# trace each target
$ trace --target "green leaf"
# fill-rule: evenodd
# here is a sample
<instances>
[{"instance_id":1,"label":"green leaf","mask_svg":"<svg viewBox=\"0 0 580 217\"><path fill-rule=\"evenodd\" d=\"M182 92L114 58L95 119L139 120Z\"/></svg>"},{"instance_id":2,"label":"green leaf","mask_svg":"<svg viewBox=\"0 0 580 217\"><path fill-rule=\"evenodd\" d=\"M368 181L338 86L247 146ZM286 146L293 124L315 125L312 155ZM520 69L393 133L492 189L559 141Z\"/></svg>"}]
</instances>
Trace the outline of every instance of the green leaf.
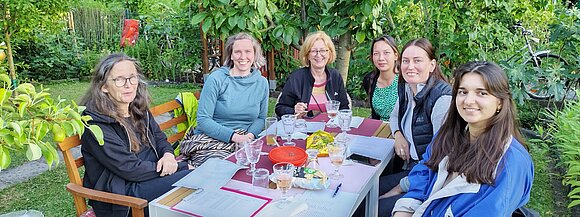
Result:
<instances>
[{"instance_id":1,"label":"green leaf","mask_svg":"<svg viewBox=\"0 0 580 217\"><path fill-rule=\"evenodd\" d=\"M41 122L37 125L35 137L38 140L42 140L49 131L48 125L45 121Z\"/></svg>"},{"instance_id":2,"label":"green leaf","mask_svg":"<svg viewBox=\"0 0 580 217\"><path fill-rule=\"evenodd\" d=\"M4 88L0 88L0 106L2 106L4 102L4 100L8 98L9 97L6 97L7 90Z\"/></svg>"},{"instance_id":3,"label":"green leaf","mask_svg":"<svg viewBox=\"0 0 580 217\"><path fill-rule=\"evenodd\" d=\"M323 18L320 23L321 26L327 26L332 22L334 17L332 16L328 16L324 18Z\"/></svg>"},{"instance_id":4,"label":"green leaf","mask_svg":"<svg viewBox=\"0 0 580 217\"><path fill-rule=\"evenodd\" d=\"M366 35L364 32L360 31L359 30L356 34L356 39L358 43L362 43L365 39Z\"/></svg>"},{"instance_id":5,"label":"green leaf","mask_svg":"<svg viewBox=\"0 0 580 217\"><path fill-rule=\"evenodd\" d=\"M7 169L11 162L11 159L7 148L2 146L0 146L0 168L3 169Z\"/></svg>"},{"instance_id":6,"label":"green leaf","mask_svg":"<svg viewBox=\"0 0 580 217\"><path fill-rule=\"evenodd\" d=\"M51 169L54 159L54 157L50 151L48 150L48 146L50 145L47 145L41 141L39 141L39 146L41 150L41 152L45 159L49 168L50 169Z\"/></svg>"},{"instance_id":7,"label":"green leaf","mask_svg":"<svg viewBox=\"0 0 580 217\"><path fill-rule=\"evenodd\" d=\"M242 18L243 19L238 19L237 21L237 25L241 30L245 30L246 26L246 20Z\"/></svg>"},{"instance_id":8,"label":"green leaf","mask_svg":"<svg viewBox=\"0 0 580 217\"><path fill-rule=\"evenodd\" d=\"M20 117L23 117L25 112L28 105L28 103L27 102L23 102L22 104L21 102L18 108L18 113Z\"/></svg>"},{"instance_id":9,"label":"green leaf","mask_svg":"<svg viewBox=\"0 0 580 217\"><path fill-rule=\"evenodd\" d=\"M262 17L266 16L267 9L266 5L266 1L264 0L256 0L256 7L258 11L258 14Z\"/></svg>"},{"instance_id":10,"label":"green leaf","mask_svg":"<svg viewBox=\"0 0 580 217\"><path fill-rule=\"evenodd\" d=\"M33 160L38 160L42 155L41 149L40 148L37 144L33 143L29 143L27 146L26 152L26 156L28 160L32 161Z\"/></svg>"},{"instance_id":11,"label":"green leaf","mask_svg":"<svg viewBox=\"0 0 580 217\"><path fill-rule=\"evenodd\" d=\"M7 74L0 74L0 82L1 80L4 84L5 82L5 85L9 85L11 84L11 80Z\"/></svg>"},{"instance_id":12,"label":"green leaf","mask_svg":"<svg viewBox=\"0 0 580 217\"><path fill-rule=\"evenodd\" d=\"M21 127L20 125L14 122L11 122L7 124L9 127L13 129L13 131L17 134L15 135L20 135L22 134Z\"/></svg>"},{"instance_id":13,"label":"green leaf","mask_svg":"<svg viewBox=\"0 0 580 217\"><path fill-rule=\"evenodd\" d=\"M67 122L63 122L61 125L65 131L67 136L70 136L76 133L74 128L72 124L73 123Z\"/></svg>"},{"instance_id":14,"label":"green leaf","mask_svg":"<svg viewBox=\"0 0 580 217\"><path fill-rule=\"evenodd\" d=\"M236 26L237 22L237 18L238 20L237 16L230 16L228 19L228 24L230 28L228 29L231 29Z\"/></svg>"},{"instance_id":15,"label":"green leaf","mask_svg":"<svg viewBox=\"0 0 580 217\"><path fill-rule=\"evenodd\" d=\"M580 204L580 200L575 200L571 202L568 206L568 208L572 208L572 207Z\"/></svg>"},{"instance_id":16,"label":"green leaf","mask_svg":"<svg viewBox=\"0 0 580 217\"><path fill-rule=\"evenodd\" d=\"M74 129L74 133L76 133L80 134L81 130L81 125L78 125L80 124L76 121L72 121L70 122Z\"/></svg>"},{"instance_id":17,"label":"green leaf","mask_svg":"<svg viewBox=\"0 0 580 217\"><path fill-rule=\"evenodd\" d=\"M101 128L99 126L95 125L91 125L90 124L89 129L93 134L96 138L99 143L99 145L104 145L103 133Z\"/></svg>"},{"instance_id":18,"label":"green leaf","mask_svg":"<svg viewBox=\"0 0 580 217\"><path fill-rule=\"evenodd\" d=\"M87 115L83 115L85 116L81 116L81 120L84 122L89 122L87 121L93 120L91 116Z\"/></svg>"},{"instance_id":19,"label":"green leaf","mask_svg":"<svg viewBox=\"0 0 580 217\"><path fill-rule=\"evenodd\" d=\"M213 24L213 21L211 19L207 19L209 20L205 20L207 21L203 23L202 28L203 33L208 33L209 30Z\"/></svg>"},{"instance_id":20,"label":"green leaf","mask_svg":"<svg viewBox=\"0 0 580 217\"><path fill-rule=\"evenodd\" d=\"M191 18L190 23L192 25L196 25L200 23L206 18L207 14L207 12L202 12L197 14Z\"/></svg>"},{"instance_id":21,"label":"green leaf","mask_svg":"<svg viewBox=\"0 0 580 217\"><path fill-rule=\"evenodd\" d=\"M219 0L219 2L225 5L229 5L230 4L230 0Z\"/></svg>"}]
</instances>

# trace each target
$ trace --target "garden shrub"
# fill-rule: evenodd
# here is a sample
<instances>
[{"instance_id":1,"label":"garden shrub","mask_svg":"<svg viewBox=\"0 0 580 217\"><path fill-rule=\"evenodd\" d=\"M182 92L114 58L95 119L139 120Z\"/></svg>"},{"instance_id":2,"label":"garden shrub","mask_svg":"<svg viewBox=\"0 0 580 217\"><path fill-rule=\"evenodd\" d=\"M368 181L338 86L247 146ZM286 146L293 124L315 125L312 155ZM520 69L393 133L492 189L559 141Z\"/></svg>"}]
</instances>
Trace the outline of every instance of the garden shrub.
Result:
<instances>
[{"instance_id":1,"label":"garden shrub","mask_svg":"<svg viewBox=\"0 0 580 217\"><path fill-rule=\"evenodd\" d=\"M38 34L35 40L22 43L17 49L15 53L15 62L19 62L23 63L19 71L20 78L42 81L50 80L71 79L90 75L90 71L85 70L92 67L91 62L87 62L85 57L83 57L85 52L82 48L82 40L65 32L55 34Z\"/></svg>"},{"instance_id":2,"label":"garden shrub","mask_svg":"<svg viewBox=\"0 0 580 217\"><path fill-rule=\"evenodd\" d=\"M554 122L549 125L549 132L552 137L559 152L560 166L563 166L567 170L563 178L563 184L569 186L571 190L568 195L572 202L568 205L569 208L580 204L580 124L580 100L577 99L568 103L562 111L557 111L553 116ZM576 93L580 94L580 90Z\"/></svg>"}]
</instances>

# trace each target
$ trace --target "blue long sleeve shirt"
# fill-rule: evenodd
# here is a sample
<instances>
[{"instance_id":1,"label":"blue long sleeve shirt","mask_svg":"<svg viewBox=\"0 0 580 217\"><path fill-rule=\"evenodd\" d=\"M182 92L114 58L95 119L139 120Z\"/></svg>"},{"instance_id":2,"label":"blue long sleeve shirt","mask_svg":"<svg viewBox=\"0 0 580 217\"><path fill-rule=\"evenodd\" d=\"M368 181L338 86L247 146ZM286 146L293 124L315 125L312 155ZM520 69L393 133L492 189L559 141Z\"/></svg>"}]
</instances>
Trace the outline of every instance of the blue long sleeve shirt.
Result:
<instances>
[{"instance_id":1,"label":"blue long sleeve shirt","mask_svg":"<svg viewBox=\"0 0 580 217\"><path fill-rule=\"evenodd\" d=\"M246 130L250 133L257 135L261 132L267 115L269 89L267 80L261 76L259 70L253 69L249 75L241 77L230 75L230 68L226 67L221 67L209 75L206 80L200 96L197 114L197 121L198 125L194 132L196 134L203 133L211 137L224 142L230 142L235 129L242 129Z\"/></svg>"}]
</instances>

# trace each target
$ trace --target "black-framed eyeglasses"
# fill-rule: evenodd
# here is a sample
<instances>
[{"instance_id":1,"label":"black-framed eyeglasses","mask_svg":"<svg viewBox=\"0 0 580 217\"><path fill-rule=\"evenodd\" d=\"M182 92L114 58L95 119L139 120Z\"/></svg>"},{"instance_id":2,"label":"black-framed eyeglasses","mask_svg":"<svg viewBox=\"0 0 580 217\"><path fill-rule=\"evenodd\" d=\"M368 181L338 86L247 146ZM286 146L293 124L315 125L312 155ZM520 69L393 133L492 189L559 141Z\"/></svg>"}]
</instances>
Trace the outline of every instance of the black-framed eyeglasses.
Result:
<instances>
[{"instance_id":1,"label":"black-framed eyeglasses","mask_svg":"<svg viewBox=\"0 0 580 217\"><path fill-rule=\"evenodd\" d=\"M135 85L138 84L138 80L139 80L137 76L131 76L131 77L124 78L126 77L120 77L111 79L114 83L116 87L121 87L125 86L128 81L131 85Z\"/></svg>"},{"instance_id":2,"label":"black-framed eyeglasses","mask_svg":"<svg viewBox=\"0 0 580 217\"><path fill-rule=\"evenodd\" d=\"M324 56L329 53L327 52L330 50L326 49L322 49L320 50L312 50L310 51L311 55L316 56L314 55L319 54Z\"/></svg>"}]
</instances>

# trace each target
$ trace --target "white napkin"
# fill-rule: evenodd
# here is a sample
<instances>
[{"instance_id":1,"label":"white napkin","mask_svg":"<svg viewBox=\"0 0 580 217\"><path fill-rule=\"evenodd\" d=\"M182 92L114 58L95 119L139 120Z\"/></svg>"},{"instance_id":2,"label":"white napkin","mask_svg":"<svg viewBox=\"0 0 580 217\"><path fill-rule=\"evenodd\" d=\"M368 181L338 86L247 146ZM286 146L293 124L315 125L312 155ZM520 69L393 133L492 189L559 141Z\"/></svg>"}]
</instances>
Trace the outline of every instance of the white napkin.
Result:
<instances>
[{"instance_id":1,"label":"white napkin","mask_svg":"<svg viewBox=\"0 0 580 217\"><path fill-rule=\"evenodd\" d=\"M362 123L364 119L365 118L354 116L353 116L351 120L350 127L351 128L358 128Z\"/></svg>"},{"instance_id":2,"label":"white napkin","mask_svg":"<svg viewBox=\"0 0 580 217\"><path fill-rule=\"evenodd\" d=\"M308 136L307 134L300 132L294 132L292 135L292 139L300 139L305 140Z\"/></svg>"}]
</instances>

